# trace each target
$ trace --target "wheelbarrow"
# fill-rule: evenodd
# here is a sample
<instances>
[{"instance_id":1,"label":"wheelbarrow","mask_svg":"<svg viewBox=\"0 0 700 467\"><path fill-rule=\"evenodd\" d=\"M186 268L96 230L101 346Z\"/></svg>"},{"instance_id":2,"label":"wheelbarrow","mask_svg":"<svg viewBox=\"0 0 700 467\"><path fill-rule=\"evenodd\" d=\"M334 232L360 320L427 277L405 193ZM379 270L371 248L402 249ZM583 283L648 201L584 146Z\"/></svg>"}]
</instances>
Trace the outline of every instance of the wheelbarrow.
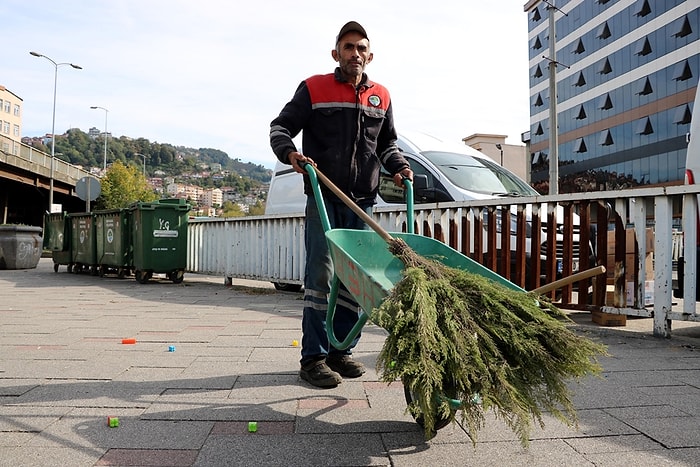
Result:
<instances>
[{"instance_id":1,"label":"wheelbarrow","mask_svg":"<svg viewBox=\"0 0 700 467\"><path fill-rule=\"evenodd\" d=\"M382 304L396 284L402 279L403 262L389 251L387 244L396 238L404 240L408 246L421 256L441 262L447 266L476 274L496 282L508 288L524 292L525 290L496 273L438 240L413 233L414 216L413 209L413 188L410 180L404 180L407 202L407 233L396 232L388 233L370 216L357 205L318 170L308 164L304 167L309 176L332 259L334 272L329 295L326 319L328 341L334 347L340 350L347 349L359 334L369 318L369 312ZM365 221L372 230L331 229L319 184L319 180ZM342 341L336 338L333 323L339 288L341 281L362 309L356 324ZM533 291L542 293L605 271L600 267L574 275ZM436 429L446 426L450 420L436 415ZM459 400L447 399L455 411L462 405ZM405 387L406 402L410 404L414 399ZM416 417L416 421L422 425L422 417Z\"/></svg>"}]
</instances>

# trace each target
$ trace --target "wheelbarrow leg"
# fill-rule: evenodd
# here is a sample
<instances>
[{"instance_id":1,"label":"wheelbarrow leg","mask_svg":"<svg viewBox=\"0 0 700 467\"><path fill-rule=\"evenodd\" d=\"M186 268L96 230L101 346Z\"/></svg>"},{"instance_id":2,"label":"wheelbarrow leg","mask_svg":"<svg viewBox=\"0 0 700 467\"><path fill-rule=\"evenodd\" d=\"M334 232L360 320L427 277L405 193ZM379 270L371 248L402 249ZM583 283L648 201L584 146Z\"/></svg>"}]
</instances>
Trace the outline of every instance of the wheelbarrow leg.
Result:
<instances>
[{"instance_id":1,"label":"wheelbarrow leg","mask_svg":"<svg viewBox=\"0 0 700 467\"><path fill-rule=\"evenodd\" d=\"M358 320L342 342L336 338L333 324L334 320L336 306L340 284L338 277L334 273L328 300L328 307L326 317L326 330L329 343L335 348L339 350L344 350L350 347L361 331L370 316L363 310L359 315Z\"/></svg>"}]
</instances>

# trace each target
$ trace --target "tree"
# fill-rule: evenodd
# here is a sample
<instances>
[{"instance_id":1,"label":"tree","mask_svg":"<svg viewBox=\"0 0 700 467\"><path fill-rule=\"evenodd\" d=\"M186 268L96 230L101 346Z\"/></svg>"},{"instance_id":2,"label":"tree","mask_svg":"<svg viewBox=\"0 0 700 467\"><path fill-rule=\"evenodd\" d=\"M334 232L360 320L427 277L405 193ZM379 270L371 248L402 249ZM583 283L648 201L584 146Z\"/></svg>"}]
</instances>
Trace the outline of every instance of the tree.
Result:
<instances>
[{"instance_id":1,"label":"tree","mask_svg":"<svg viewBox=\"0 0 700 467\"><path fill-rule=\"evenodd\" d=\"M240 217L245 216L239 205L230 201L224 201L222 208L222 212L221 217L227 218L230 217Z\"/></svg>"},{"instance_id":2,"label":"tree","mask_svg":"<svg viewBox=\"0 0 700 467\"><path fill-rule=\"evenodd\" d=\"M259 200L257 200L255 204L251 206L249 206L249 215L254 216L260 215L264 215L265 211L265 204Z\"/></svg>"},{"instance_id":3,"label":"tree","mask_svg":"<svg viewBox=\"0 0 700 467\"><path fill-rule=\"evenodd\" d=\"M109 168L101 181L101 194L96 203L98 209L115 209L124 208L135 202L140 201L148 202L157 200L157 195L149 186L141 171L137 166L125 166L121 161L115 161Z\"/></svg>"}]
</instances>

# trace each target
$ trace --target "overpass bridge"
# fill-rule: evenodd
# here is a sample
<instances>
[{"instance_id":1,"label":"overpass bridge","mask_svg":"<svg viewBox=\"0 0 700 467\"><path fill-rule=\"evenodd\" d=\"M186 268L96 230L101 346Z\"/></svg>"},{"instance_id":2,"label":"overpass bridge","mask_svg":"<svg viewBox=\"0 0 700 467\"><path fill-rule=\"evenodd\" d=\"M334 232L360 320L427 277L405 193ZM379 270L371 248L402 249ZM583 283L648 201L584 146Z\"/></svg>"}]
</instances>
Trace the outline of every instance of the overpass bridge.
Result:
<instances>
[{"instance_id":1,"label":"overpass bridge","mask_svg":"<svg viewBox=\"0 0 700 467\"><path fill-rule=\"evenodd\" d=\"M49 198L51 174L51 155L0 134L0 223L19 223L29 225L43 226L43 216L49 209ZM55 157L54 166L54 204L62 204L62 211L75 212L85 211L85 201L79 199L75 191L76 183L90 173Z\"/></svg>"}]
</instances>

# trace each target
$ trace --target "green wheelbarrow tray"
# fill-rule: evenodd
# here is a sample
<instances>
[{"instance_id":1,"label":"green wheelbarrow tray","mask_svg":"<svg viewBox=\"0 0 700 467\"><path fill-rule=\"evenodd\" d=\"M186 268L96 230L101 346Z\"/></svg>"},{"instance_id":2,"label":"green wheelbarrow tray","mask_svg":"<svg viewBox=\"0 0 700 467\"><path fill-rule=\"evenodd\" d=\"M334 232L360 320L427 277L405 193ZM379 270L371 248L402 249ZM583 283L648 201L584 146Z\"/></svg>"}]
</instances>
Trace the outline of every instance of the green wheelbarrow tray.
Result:
<instances>
[{"instance_id":1,"label":"green wheelbarrow tray","mask_svg":"<svg viewBox=\"0 0 700 467\"><path fill-rule=\"evenodd\" d=\"M369 318L368 312L378 307L388 296L394 287L402 278L402 274L405 267L402 261L391 253L385 240L372 230L333 229L326 232L335 274L332 284L327 315L327 332L329 340L334 347L342 350L349 347ZM515 290L526 291L503 277L445 244L432 238L410 233L391 233L392 237L404 240L413 251L426 258L435 260L450 267L474 273ZM338 279L344 285L363 310L357 323L342 343L335 337L332 325L338 290Z\"/></svg>"}]
</instances>

